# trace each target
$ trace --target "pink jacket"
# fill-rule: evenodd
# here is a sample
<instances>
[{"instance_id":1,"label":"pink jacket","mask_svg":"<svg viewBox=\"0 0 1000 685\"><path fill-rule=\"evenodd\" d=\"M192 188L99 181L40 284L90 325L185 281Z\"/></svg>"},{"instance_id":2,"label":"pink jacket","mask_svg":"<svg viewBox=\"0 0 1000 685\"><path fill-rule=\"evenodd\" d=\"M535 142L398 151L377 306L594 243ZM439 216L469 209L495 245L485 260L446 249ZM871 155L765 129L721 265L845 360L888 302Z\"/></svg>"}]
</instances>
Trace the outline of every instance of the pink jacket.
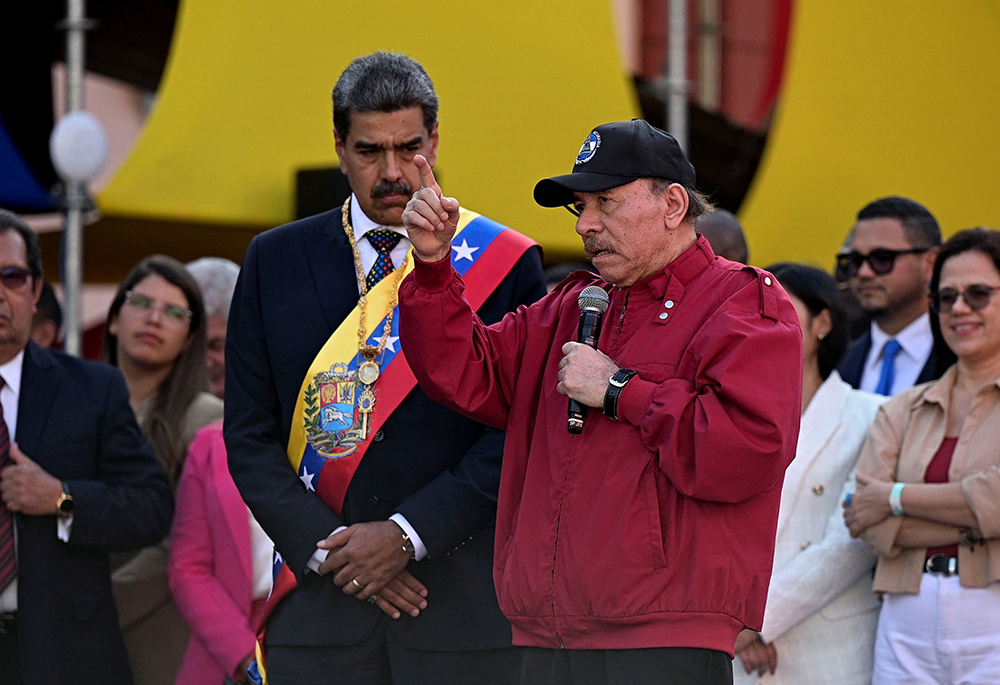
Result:
<instances>
[{"instance_id":1,"label":"pink jacket","mask_svg":"<svg viewBox=\"0 0 1000 685\"><path fill-rule=\"evenodd\" d=\"M226 676L240 678L235 670L254 649L256 618L253 614L252 586L253 580L248 511L229 473L221 423L215 423L199 431L191 444L178 489L169 564L169 584L179 610L191 628L191 636L176 682L188 685L219 685Z\"/></svg>"}]
</instances>

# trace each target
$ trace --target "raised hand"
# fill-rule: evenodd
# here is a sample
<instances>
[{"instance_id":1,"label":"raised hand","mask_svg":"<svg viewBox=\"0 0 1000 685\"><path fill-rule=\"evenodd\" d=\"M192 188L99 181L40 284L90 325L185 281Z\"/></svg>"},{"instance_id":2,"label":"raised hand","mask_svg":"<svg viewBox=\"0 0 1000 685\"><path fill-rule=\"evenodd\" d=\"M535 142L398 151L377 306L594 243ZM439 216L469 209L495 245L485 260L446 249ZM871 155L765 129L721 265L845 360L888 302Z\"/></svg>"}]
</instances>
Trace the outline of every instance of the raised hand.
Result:
<instances>
[{"instance_id":1,"label":"raised hand","mask_svg":"<svg viewBox=\"0 0 1000 685\"><path fill-rule=\"evenodd\" d=\"M425 262L435 262L450 256L451 248L451 240L455 233L459 218L459 202L453 198L444 197L427 160L421 155L417 155L413 158L420 177L421 186L408 203L402 215L403 225L413 246L415 256Z\"/></svg>"}]
</instances>

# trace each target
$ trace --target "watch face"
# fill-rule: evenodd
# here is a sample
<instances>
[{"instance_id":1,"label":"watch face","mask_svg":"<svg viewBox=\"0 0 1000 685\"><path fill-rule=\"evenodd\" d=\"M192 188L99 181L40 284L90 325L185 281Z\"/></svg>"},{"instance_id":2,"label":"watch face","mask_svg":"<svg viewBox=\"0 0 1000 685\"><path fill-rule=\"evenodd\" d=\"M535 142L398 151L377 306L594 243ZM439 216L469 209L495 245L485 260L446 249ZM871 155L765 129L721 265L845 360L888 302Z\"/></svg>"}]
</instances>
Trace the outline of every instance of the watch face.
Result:
<instances>
[{"instance_id":1,"label":"watch face","mask_svg":"<svg viewBox=\"0 0 1000 685\"><path fill-rule=\"evenodd\" d=\"M59 503L59 510L60 514L65 515L69 515L73 513L74 505L73 499L70 497L64 497Z\"/></svg>"}]
</instances>

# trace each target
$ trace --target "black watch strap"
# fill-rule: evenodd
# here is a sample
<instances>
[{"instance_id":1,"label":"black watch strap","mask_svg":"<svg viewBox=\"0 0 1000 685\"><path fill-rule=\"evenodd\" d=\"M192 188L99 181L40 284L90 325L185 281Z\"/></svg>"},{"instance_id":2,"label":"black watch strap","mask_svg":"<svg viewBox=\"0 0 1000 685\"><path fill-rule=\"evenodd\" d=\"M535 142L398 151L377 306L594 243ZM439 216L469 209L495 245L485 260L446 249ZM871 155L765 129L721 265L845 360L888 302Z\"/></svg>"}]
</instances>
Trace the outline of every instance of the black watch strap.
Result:
<instances>
[{"instance_id":1,"label":"black watch strap","mask_svg":"<svg viewBox=\"0 0 1000 685\"><path fill-rule=\"evenodd\" d=\"M618 403L621 393L625 386L637 373L634 369L619 369L609 380L609 384L604 397L603 410L604 414L610 418L617 421L618 417L617 413Z\"/></svg>"}]
</instances>

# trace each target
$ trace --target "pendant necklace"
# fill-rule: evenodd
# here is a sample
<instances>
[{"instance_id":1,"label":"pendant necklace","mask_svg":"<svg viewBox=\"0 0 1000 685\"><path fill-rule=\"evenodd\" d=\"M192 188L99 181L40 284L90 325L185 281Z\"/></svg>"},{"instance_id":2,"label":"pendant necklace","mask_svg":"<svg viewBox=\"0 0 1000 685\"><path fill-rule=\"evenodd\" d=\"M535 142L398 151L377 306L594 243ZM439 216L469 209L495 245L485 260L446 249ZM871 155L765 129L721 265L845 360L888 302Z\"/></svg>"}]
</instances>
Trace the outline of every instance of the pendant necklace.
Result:
<instances>
[{"instance_id":1,"label":"pendant necklace","mask_svg":"<svg viewBox=\"0 0 1000 685\"><path fill-rule=\"evenodd\" d=\"M395 276L387 314L381 337L377 346L368 345L366 325L368 289L359 250L349 218L350 196L342 206L342 224L351 247L360 291L358 306L360 313L360 323L358 332L360 356L357 377L364 387L358 398L358 409L362 419L361 438L366 439L368 431L368 417L374 409L375 401L374 385L380 376L380 366L384 351L391 333L392 322L398 301L398 289L409 260L409 251L400 267L395 270Z\"/></svg>"}]
</instances>

